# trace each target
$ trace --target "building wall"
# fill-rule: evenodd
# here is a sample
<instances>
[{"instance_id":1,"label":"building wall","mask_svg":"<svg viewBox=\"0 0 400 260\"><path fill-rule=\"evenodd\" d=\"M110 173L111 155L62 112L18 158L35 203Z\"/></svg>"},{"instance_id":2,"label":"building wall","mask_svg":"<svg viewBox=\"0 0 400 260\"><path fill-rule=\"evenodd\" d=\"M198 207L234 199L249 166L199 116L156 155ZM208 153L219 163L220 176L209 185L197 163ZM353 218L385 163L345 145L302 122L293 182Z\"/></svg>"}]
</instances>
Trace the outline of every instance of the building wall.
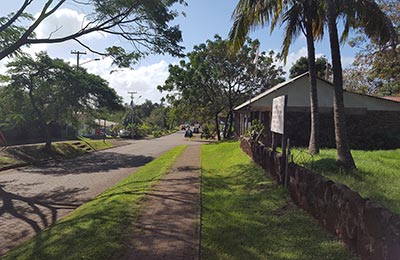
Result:
<instances>
[{"instance_id":1,"label":"building wall","mask_svg":"<svg viewBox=\"0 0 400 260\"><path fill-rule=\"evenodd\" d=\"M299 108L306 107L310 107L310 89L308 77L303 77L275 90L271 89L266 91L268 94L252 102L251 107L255 110L265 111L266 110L271 110L272 100L276 97L283 95L288 95L288 107ZM344 106L349 109L364 109L374 111L400 111L400 103L385 99L344 91ZM318 79L317 82L318 104L319 108L322 109L326 108L333 109L334 86L325 81Z\"/></svg>"},{"instance_id":2,"label":"building wall","mask_svg":"<svg viewBox=\"0 0 400 260\"><path fill-rule=\"evenodd\" d=\"M385 112L381 111L366 111L366 114L347 114L346 117L348 137L351 149L391 149L400 148L400 112L390 111ZM308 146L310 131L310 117L309 113L295 112L287 112L287 134L290 139L293 146L297 146L304 147ZM335 138L333 112L320 114L320 147L335 147Z\"/></svg>"}]
</instances>

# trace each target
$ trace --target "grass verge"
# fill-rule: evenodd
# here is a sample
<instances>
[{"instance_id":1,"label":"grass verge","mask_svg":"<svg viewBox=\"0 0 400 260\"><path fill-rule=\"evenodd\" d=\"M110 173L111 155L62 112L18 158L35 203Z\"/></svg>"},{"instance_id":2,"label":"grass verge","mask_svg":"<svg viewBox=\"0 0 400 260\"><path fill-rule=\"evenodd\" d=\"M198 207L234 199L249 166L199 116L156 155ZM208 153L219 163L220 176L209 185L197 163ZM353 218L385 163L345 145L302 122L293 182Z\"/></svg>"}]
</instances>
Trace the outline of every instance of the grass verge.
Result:
<instances>
[{"instance_id":1,"label":"grass verge","mask_svg":"<svg viewBox=\"0 0 400 260\"><path fill-rule=\"evenodd\" d=\"M238 142L205 145L202 146L202 188L203 202L202 235L202 259L210 260L215 259L221 260L228 259L258 259L281 260L294 259L298 260L323 259L335 259L340 260L355 259L336 239L319 227L313 219L292 204L285 189L274 184L272 180L240 150Z\"/></svg>"},{"instance_id":2,"label":"grass verge","mask_svg":"<svg viewBox=\"0 0 400 260\"><path fill-rule=\"evenodd\" d=\"M44 151L43 149L44 145L31 145L8 147L0 152L0 169L3 168L10 167L18 165L25 163L32 163L39 162L44 160L53 159L60 159L73 158L89 152L84 149L80 148L73 144L78 141L66 141L64 142L56 142L52 143L52 147L50 152ZM108 141L103 142L103 140L93 140L85 138L79 141L89 147L93 150L103 150L114 146Z\"/></svg>"},{"instance_id":3,"label":"grass verge","mask_svg":"<svg viewBox=\"0 0 400 260\"><path fill-rule=\"evenodd\" d=\"M94 150L102 150L110 148L113 146L111 142L106 139L102 140L95 140L88 138L83 137L79 137L79 141L80 140L84 142L90 147ZM74 141L71 141L67 143L74 143Z\"/></svg>"},{"instance_id":4,"label":"grass verge","mask_svg":"<svg viewBox=\"0 0 400 260\"><path fill-rule=\"evenodd\" d=\"M369 151L353 150L352 153L358 169L348 173L341 172L336 165L336 149L321 149L320 154L314 157L314 162L305 163L306 167L311 168L316 172L320 173L336 182L345 184L354 190L358 192L365 198L369 198L380 203L394 212L400 215L400 149L392 150L383 150ZM297 154L300 150L293 150L295 159Z\"/></svg>"},{"instance_id":5,"label":"grass verge","mask_svg":"<svg viewBox=\"0 0 400 260\"><path fill-rule=\"evenodd\" d=\"M125 243L128 238L139 209L140 209L140 200L151 186L168 171L175 161L185 148L185 146L179 146L162 155L162 156L143 167L133 174L100 195L93 200L83 205L64 218L59 221L53 226L43 231L33 238L0 258L2 260L26 259L35 260L53 259L64 260L74 260L83 259L104 260L121 259L124 252Z\"/></svg>"}]
</instances>

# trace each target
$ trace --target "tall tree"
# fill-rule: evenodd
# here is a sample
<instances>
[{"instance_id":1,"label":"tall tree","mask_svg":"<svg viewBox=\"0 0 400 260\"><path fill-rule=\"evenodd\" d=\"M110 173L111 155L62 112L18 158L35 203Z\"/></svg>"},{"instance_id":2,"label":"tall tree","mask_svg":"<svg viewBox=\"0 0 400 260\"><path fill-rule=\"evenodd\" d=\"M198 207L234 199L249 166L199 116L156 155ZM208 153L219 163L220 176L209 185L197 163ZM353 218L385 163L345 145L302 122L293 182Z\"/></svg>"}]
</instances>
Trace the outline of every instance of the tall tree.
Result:
<instances>
[{"instance_id":1,"label":"tall tree","mask_svg":"<svg viewBox=\"0 0 400 260\"><path fill-rule=\"evenodd\" d=\"M48 17L53 15L66 4L67 0L44 0L38 16L34 17L27 12L34 0L24 0L19 9L0 19L0 60L6 57L21 54L21 46L44 43L58 43L70 40L74 40L87 49L102 55L109 55L114 58L115 65L127 66L145 55L152 53L169 53L173 55L180 55L183 48L177 44L182 40L181 33L178 26L172 26L170 23L179 13L171 7L176 3L185 4L184 0L137 0L133 1L103 0L74 1L74 6L81 10L92 10L85 14L81 27L74 32L67 35L56 36L59 28L55 28L53 32L41 38L36 38L35 31ZM96 32L118 36L131 43L132 49L128 52L120 46L112 46L103 51L93 49L84 43L83 36Z\"/></svg>"},{"instance_id":2,"label":"tall tree","mask_svg":"<svg viewBox=\"0 0 400 260\"><path fill-rule=\"evenodd\" d=\"M259 54L257 63L253 62L257 54L258 41L247 40L245 45L236 53L232 53L229 45L227 41L216 35L214 41L208 40L206 43L195 46L193 51L187 55L189 60L188 62L183 61L178 65L170 67L170 75L164 86L160 86L159 89L165 91L179 91L181 96L179 103L191 102L193 109L210 112L214 115L215 126L217 134L219 134L219 121L218 116L222 111L226 116L224 137L230 137L233 123L233 108L248 98L261 91L262 88L268 88L284 80L282 76L284 72L281 67L276 67L274 64L275 59L273 51L269 54L263 53Z\"/></svg>"},{"instance_id":3,"label":"tall tree","mask_svg":"<svg viewBox=\"0 0 400 260\"><path fill-rule=\"evenodd\" d=\"M347 170L356 168L354 160L351 154L347 138L345 116L343 96L343 79L337 22L338 17L342 17L346 18L345 25L344 35L345 37L350 27L357 28L362 28L366 35L377 39L378 44L384 44L390 40L397 41L396 33L389 19L374 1L370 0L338 1L340 0L325 0L327 9L327 18L331 51L333 71L334 90L334 111L335 137L337 149L338 161L341 167Z\"/></svg>"},{"instance_id":4,"label":"tall tree","mask_svg":"<svg viewBox=\"0 0 400 260\"><path fill-rule=\"evenodd\" d=\"M9 88L22 96L26 96L30 103L30 106L46 137L46 144L45 149L49 150L51 145L51 135L50 130L51 126L57 123L65 123L73 119L79 114L84 114L93 112L99 109L119 110L124 108L121 106L122 100L116 93L114 89L109 88L107 82L98 76L88 73L82 68L77 69L72 67L60 59L51 59L47 54L42 52L37 55L35 60L28 56L19 57L7 64L10 79Z\"/></svg>"},{"instance_id":5,"label":"tall tree","mask_svg":"<svg viewBox=\"0 0 400 260\"><path fill-rule=\"evenodd\" d=\"M234 22L231 30L229 36L236 50L243 44L245 37L251 29L262 27L271 22L271 33L280 20L285 26L285 32L282 49L282 53L285 63L292 40L297 37L301 32L306 36L308 55L308 65L310 76L311 132L310 130L309 152L315 154L319 153L319 115L317 89L314 40L322 38L323 32L323 21L319 13L320 10L319 1L310 0L300 1L293 0L289 1L278 0L272 1L264 1L260 0L256 1L239 0L232 17Z\"/></svg>"},{"instance_id":6,"label":"tall tree","mask_svg":"<svg viewBox=\"0 0 400 260\"><path fill-rule=\"evenodd\" d=\"M362 30L358 30L356 36L348 42L352 47L356 47L360 50L356 55L352 66L344 71L345 80L344 83L346 89L366 94L381 96L400 95L400 55L397 54L400 52L400 45L396 45L396 51L391 44L387 44L383 45L378 43L376 39L372 38L369 42ZM400 32L400 5L398 1L388 0L378 1L379 6L390 18L398 35Z\"/></svg>"}]
</instances>

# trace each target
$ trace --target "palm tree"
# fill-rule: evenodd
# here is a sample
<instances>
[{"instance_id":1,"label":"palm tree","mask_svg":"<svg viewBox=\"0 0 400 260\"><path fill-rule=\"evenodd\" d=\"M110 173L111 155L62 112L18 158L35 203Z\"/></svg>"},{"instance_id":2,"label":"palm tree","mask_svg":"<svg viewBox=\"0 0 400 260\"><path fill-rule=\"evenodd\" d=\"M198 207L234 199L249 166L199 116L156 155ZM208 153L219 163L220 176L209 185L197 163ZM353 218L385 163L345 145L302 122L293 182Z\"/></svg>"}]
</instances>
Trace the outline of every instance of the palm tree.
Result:
<instances>
[{"instance_id":1,"label":"palm tree","mask_svg":"<svg viewBox=\"0 0 400 260\"><path fill-rule=\"evenodd\" d=\"M367 36L376 38L382 45L392 39L393 45L397 40L397 35L388 17L382 12L377 4L371 0L355 0L351 1L325 0L326 4L327 16L333 71L334 91L335 89L334 102L334 111L335 137L337 149L337 153L339 165L346 170L356 169L354 160L351 154L349 144L347 138L343 96L343 82L341 58L338 33L336 22L339 14L346 20L345 25L344 36L346 36L350 27L357 28L363 28Z\"/></svg>"},{"instance_id":2,"label":"palm tree","mask_svg":"<svg viewBox=\"0 0 400 260\"><path fill-rule=\"evenodd\" d=\"M309 146L309 152L313 154L319 153L319 116L317 90L316 76L315 53L314 41L322 37L323 33L323 21L319 18L318 13L317 1L313 0L301 1L291 1L277 0L273 1L263 0L239 0L232 16L234 20L229 36L235 50L238 50L245 40L245 38L251 29L262 27L271 22L271 33L280 19L286 26L284 40L282 46L282 54L285 63L292 40L297 37L302 31L307 39L308 60L309 66L311 118L311 126Z\"/></svg>"}]
</instances>

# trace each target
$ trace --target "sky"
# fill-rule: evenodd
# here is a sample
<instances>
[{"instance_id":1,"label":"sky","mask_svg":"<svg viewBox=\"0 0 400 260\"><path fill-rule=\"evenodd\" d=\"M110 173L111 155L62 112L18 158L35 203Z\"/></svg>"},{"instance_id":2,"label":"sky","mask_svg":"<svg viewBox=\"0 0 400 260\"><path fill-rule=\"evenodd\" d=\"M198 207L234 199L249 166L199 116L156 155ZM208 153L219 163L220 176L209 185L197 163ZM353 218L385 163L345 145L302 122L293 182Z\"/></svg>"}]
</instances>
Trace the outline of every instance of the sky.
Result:
<instances>
[{"instance_id":1,"label":"sky","mask_svg":"<svg viewBox=\"0 0 400 260\"><path fill-rule=\"evenodd\" d=\"M76 56L71 54L71 50L86 51L87 55L82 55L80 62L81 66L86 68L91 73L97 74L109 82L110 87L114 88L119 95L123 97L125 103L130 103L130 91L135 91L134 100L136 104L142 103L147 99L157 103L165 93L160 93L157 89L157 85L162 85L168 76L168 64L177 64L180 59L167 55L151 55L143 59L131 69L116 69L111 64L111 58L102 58L98 61L94 60L100 57L96 54L91 53L73 41L56 44L45 44L33 45L29 48L23 48L27 52L31 54L46 50L51 57L64 59L72 64L76 64ZM175 6L179 11L184 12L185 16L180 16L172 23L179 25L183 35L183 41L181 45L185 47L185 53L190 52L194 46L202 43L218 34L222 37L226 38L232 25L231 15L237 3L237 0L187 0L188 6ZM58 27L56 35L65 35L79 29L84 19L85 10L80 7L71 0L67 0L61 8L43 22L35 32L38 37L46 37ZM251 33L251 38L261 40L260 51L267 51L272 50L279 52L282 40L282 28L277 27L274 33L270 35L270 29L266 27ZM100 51L110 45L121 44L122 40L99 33L94 33L81 38L86 44ZM295 61L302 56L307 56L305 36L299 36L290 49L286 65L281 64L287 72ZM342 62L344 67L351 64L357 51L346 44L342 44ZM24 0L14 0L3 3L0 12L0 17L17 10ZM329 42L325 39L315 45L317 57L324 56L330 60ZM35 0L33 5L27 11L36 16L45 0ZM0 63L0 73L4 73L7 60L3 59Z\"/></svg>"}]
</instances>

